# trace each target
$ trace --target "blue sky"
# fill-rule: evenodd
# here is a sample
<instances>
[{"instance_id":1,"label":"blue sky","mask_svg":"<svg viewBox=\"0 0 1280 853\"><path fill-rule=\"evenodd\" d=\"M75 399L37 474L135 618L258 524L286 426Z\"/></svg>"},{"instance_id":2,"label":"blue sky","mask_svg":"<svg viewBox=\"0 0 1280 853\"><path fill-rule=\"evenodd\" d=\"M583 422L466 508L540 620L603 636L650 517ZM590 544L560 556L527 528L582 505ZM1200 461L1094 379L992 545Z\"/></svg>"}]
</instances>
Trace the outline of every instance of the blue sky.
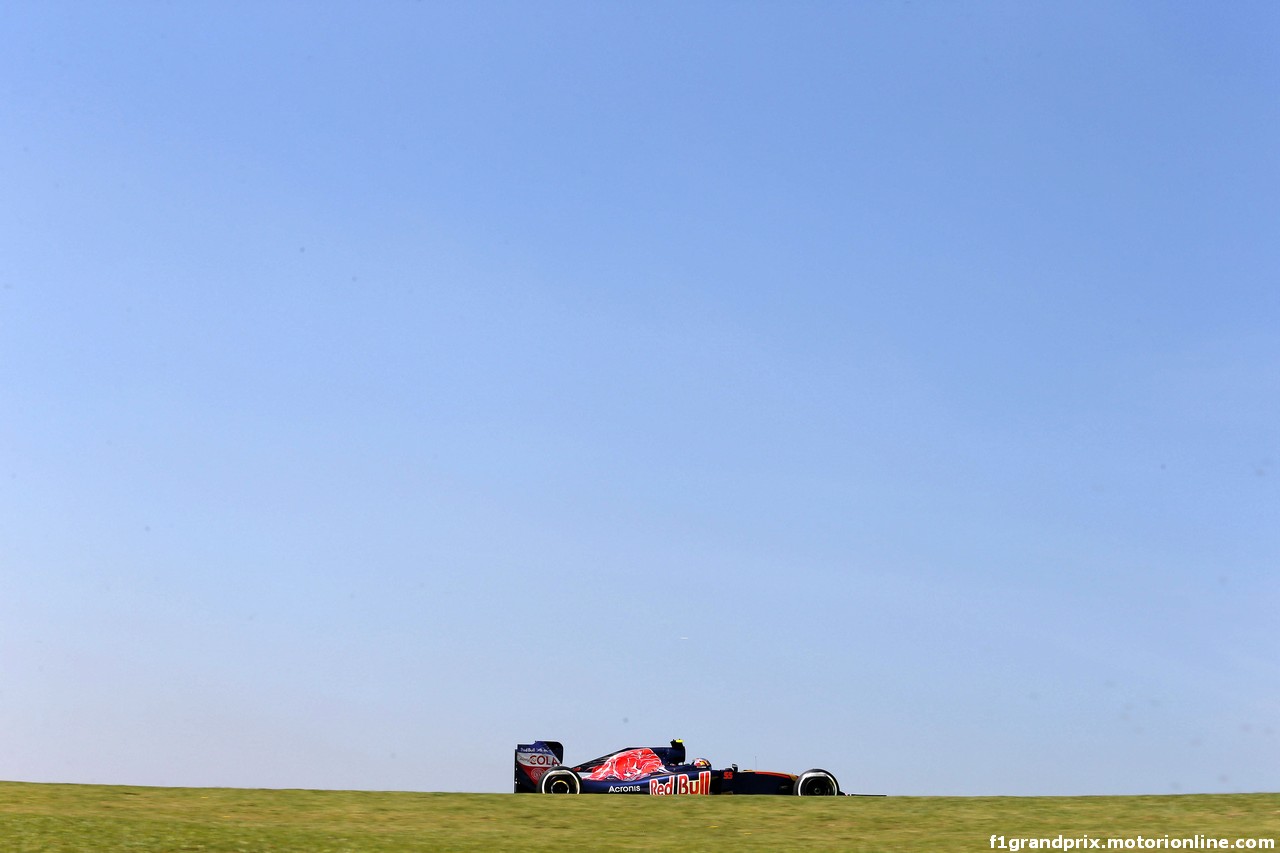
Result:
<instances>
[{"instance_id":1,"label":"blue sky","mask_svg":"<svg viewBox=\"0 0 1280 853\"><path fill-rule=\"evenodd\" d=\"M1280 54L1280 12L1270 3L165 3L11 4L0 28L0 571L0 779L124 784L509 791L513 744L538 737L564 740L571 760L678 736L717 764L834 771L848 790L908 794L1094 794L1280 790L1280 666L1274 628L1280 607Z\"/></svg>"}]
</instances>

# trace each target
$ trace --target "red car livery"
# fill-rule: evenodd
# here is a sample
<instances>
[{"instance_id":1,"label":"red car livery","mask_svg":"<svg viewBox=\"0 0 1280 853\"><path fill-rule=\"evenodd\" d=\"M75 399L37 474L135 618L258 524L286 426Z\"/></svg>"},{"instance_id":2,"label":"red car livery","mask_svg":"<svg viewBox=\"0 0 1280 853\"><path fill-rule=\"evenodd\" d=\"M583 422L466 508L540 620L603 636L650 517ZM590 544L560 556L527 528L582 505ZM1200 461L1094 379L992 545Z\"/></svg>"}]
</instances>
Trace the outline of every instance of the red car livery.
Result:
<instances>
[{"instance_id":1,"label":"red car livery","mask_svg":"<svg viewBox=\"0 0 1280 853\"><path fill-rule=\"evenodd\" d=\"M631 748L610 755L584 778L595 781L612 780L631 781L666 771L661 758L650 748Z\"/></svg>"}]
</instances>

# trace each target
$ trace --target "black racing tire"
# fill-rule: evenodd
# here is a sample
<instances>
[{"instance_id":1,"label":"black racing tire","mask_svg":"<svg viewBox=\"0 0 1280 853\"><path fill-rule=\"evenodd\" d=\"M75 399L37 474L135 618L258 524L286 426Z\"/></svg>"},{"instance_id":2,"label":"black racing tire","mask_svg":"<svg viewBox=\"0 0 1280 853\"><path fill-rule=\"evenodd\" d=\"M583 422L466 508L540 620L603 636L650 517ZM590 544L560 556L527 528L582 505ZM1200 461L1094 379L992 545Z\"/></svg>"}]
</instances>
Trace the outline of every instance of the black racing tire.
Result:
<instances>
[{"instance_id":1,"label":"black racing tire","mask_svg":"<svg viewBox=\"0 0 1280 853\"><path fill-rule=\"evenodd\" d=\"M540 779L538 787L539 793L548 794L581 794L581 781L579 776L572 770L563 767L549 769Z\"/></svg>"},{"instance_id":2,"label":"black racing tire","mask_svg":"<svg viewBox=\"0 0 1280 853\"><path fill-rule=\"evenodd\" d=\"M800 796L838 796L840 792L838 783L834 775L825 770L814 768L801 773L795 782L794 793Z\"/></svg>"}]
</instances>

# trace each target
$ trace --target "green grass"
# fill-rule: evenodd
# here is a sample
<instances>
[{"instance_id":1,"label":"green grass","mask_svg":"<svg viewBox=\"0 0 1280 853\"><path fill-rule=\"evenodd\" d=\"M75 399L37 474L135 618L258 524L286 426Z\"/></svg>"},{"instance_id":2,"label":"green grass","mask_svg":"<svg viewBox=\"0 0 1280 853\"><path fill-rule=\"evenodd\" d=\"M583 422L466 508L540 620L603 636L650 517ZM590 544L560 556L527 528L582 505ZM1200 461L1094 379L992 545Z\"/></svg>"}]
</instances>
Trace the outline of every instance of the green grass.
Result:
<instances>
[{"instance_id":1,"label":"green grass","mask_svg":"<svg viewBox=\"0 0 1280 853\"><path fill-rule=\"evenodd\" d=\"M681 798L346 792L330 791L156 788L0 783L0 851L123 853L129 851L271 851L275 853L336 853L340 851L585 851L589 850L774 851L989 851L990 836L1023 837L1179 837L1280 838L1280 794L1048 798L898 798L693 797Z\"/></svg>"}]
</instances>

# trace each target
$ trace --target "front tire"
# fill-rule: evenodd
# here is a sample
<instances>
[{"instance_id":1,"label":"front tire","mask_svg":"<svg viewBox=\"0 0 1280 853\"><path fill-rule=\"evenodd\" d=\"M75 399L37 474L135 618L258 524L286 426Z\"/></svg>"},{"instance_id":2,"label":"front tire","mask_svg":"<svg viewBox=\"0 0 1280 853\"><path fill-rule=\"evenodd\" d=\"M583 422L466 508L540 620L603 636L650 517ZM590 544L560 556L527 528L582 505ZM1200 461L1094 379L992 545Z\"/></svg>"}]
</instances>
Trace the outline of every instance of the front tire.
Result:
<instances>
[{"instance_id":1,"label":"front tire","mask_svg":"<svg viewBox=\"0 0 1280 853\"><path fill-rule=\"evenodd\" d=\"M539 782L538 792L545 794L581 794L581 781L577 774L571 770L564 768L553 768L544 773Z\"/></svg>"},{"instance_id":2,"label":"front tire","mask_svg":"<svg viewBox=\"0 0 1280 853\"><path fill-rule=\"evenodd\" d=\"M838 783L834 775L827 771L819 769L810 769L801 774L796 781L794 789L795 794L801 796L837 796L840 792Z\"/></svg>"}]
</instances>

